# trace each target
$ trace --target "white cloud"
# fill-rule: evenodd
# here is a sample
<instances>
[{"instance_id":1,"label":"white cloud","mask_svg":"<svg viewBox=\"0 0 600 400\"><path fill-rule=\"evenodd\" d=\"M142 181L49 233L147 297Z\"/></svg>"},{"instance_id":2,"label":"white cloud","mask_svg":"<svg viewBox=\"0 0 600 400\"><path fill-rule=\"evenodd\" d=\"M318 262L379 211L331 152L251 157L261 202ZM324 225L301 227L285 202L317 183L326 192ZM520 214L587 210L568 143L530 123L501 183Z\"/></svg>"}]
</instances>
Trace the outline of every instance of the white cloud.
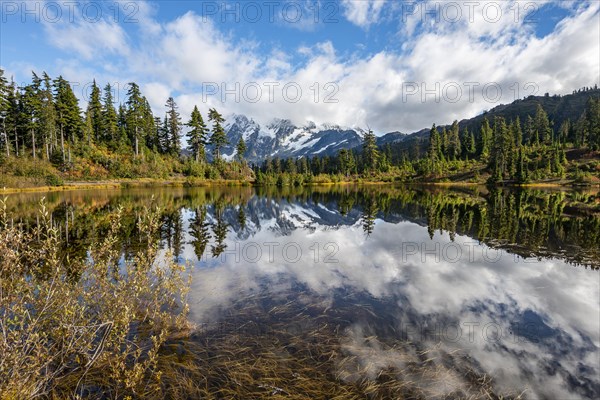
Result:
<instances>
[{"instance_id":1,"label":"white cloud","mask_svg":"<svg viewBox=\"0 0 600 400\"><path fill-rule=\"evenodd\" d=\"M382 9L386 2L386 0L342 0L341 4L343 8L344 15L347 20L362 28L367 28L372 24L377 23L380 17Z\"/></svg>"},{"instance_id":2,"label":"white cloud","mask_svg":"<svg viewBox=\"0 0 600 400\"><path fill-rule=\"evenodd\" d=\"M152 105L160 111L169 93L181 102L180 109L185 119L196 103L200 108L217 107L225 113L243 113L262 123L276 117L287 118L299 124L308 120L364 127L368 124L378 133L398 130L408 132L473 116L500 103L507 103L532 93L526 85L531 82L538 88L537 95L547 92L566 94L577 88L596 84L600 75L599 3L578 4L570 9L571 15L560 22L551 33L542 38L536 37L531 26L511 14L511 2L502 3L503 16L498 22L490 23L483 16L484 2L473 10L473 23L468 20L468 10L463 10L463 20L454 24L442 18L439 23L421 24L408 18L405 25L413 25L414 33L401 32L400 48L388 48L365 57L339 53L331 41L307 43L298 49L267 48L267 44L238 39L221 31L212 23L190 11L171 21L156 22L153 9L146 7L139 15L137 46L127 47L125 33L118 29L108 35L107 42L94 49L82 38L103 34L110 24L87 28L81 24L53 29L53 43L61 48L73 40L79 56L84 61L93 54L95 59L110 54L112 63L102 67L70 60L61 63L68 71L63 73L69 80L87 73L88 81L95 67L98 82L139 82ZM363 15L381 13L382 2L353 2L352 18L360 22ZM205 97L202 93L208 83L237 93ZM483 86L491 83L488 96L494 95L493 85L499 84L503 95L493 101L484 97ZM422 98L423 89L438 91L439 102L431 95ZM406 91L410 82L417 84L418 92L412 95ZM469 97L468 82L476 82L473 101ZM299 86L302 94L297 102L289 101ZM457 84L463 95L455 102L452 98ZM255 87L260 87L262 96L254 102ZM333 92L336 102L326 102L326 95Z\"/></svg>"},{"instance_id":3,"label":"white cloud","mask_svg":"<svg viewBox=\"0 0 600 400\"><path fill-rule=\"evenodd\" d=\"M69 52L74 52L85 60L95 60L103 56L111 54L125 57L129 55L129 48L125 31L119 23L119 19L114 17L116 11L109 12L103 3L93 3L95 7L89 7L88 3L74 2L62 5L51 1L52 6L49 10L57 9L59 13L47 18L42 18L43 26L49 42L56 47Z\"/></svg>"}]
</instances>

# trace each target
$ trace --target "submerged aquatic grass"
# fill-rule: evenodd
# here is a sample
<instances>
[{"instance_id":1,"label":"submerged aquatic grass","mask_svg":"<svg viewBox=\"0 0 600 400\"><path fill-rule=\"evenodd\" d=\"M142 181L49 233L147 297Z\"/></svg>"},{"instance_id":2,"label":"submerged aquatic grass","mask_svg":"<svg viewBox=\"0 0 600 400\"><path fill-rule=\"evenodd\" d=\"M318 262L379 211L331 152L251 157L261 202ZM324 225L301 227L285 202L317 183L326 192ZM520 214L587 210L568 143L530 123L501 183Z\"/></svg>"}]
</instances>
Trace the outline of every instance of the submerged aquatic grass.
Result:
<instances>
[{"instance_id":1,"label":"submerged aquatic grass","mask_svg":"<svg viewBox=\"0 0 600 400\"><path fill-rule=\"evenodd\" d=\"M137 223L123 235L123 211L119 208L105 217L111 222L109 232L90 246L86 259L71 258L61 250L61 231L42 202L40 206L39 221L33 229L12 222L4 204L0 204L0 399L36 398L227 398L247 399L260 398L396 399L409 398L521 398L523 391L499 392L494 381L463 351L449 349L434 342L412 342L406 339L368 306L351 299L331 307L331 299L312 294L277 293L268 288L246 297L241 292L236 302L225 309L214 325L192 327L187 319L188 308L186 301L190 283L184 267L173 262L171 255L159 256L160 210L146 208L137 214ZM140 242L135 246L123 246L126 240Z\"/></svg>"},{"instance_id":2,"label":"submerged aquatic grass","mask_svg":"<svg viewBox=\"0 0 600 400\"><path fill-rule=\"evenodd\" d=\"M378 335L378 327L359 329L347 319L351 315L357 319L372 317L372 312L365 306L349 303L346 309L338 304L333 311L326 300L320 301L311 296L275 298L273 292L240 297L218 323L201 328L189 337L169 342L164 348L158 364L165 363L165 370L176 371L186 379L177 382L171 380L171 392L176 398L275 399L399 399L450 398L522 398L522 392L499 393L495 388L493 379L478 369L464 352L444 350L438 343L426 348L407 340L395 339L390 335ZM383 319L375 319L377 324L386 325Z\"/></svg>"}]
</instances>

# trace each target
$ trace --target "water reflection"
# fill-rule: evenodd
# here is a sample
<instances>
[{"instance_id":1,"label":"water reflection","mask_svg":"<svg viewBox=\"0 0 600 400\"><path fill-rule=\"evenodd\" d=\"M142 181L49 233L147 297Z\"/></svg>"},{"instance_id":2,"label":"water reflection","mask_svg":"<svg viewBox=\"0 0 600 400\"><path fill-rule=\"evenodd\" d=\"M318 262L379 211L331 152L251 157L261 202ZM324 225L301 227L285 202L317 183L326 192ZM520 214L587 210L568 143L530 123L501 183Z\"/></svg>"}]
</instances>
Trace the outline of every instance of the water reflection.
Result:
<instances>
[{"instance_id":1,"label":"water reflection","mask_svg":"<svg viewBox=\"0 0 600 400\"><path fill-rule=\"evenodd\" d=\"M256 346L246 342L254 337L269 337L278 361L303 353L312 339L329 343L327 363L336 379L346 382L379 381L389 374L407 385L402 393L417 396L484 396L489 385L495 393L532 398L599 398L600 294L599 260L600 216L592 209L598 193L493 190L476 192L383 187L363 189L344 187L282 192L245 188L154 191L154 201L163 208L161 241L178 259L192 261L191 317L199 326L198 341L219 332L229 339L232 331L241 333L237 349L251 348L256 357ZM91 196L74 193L48 200L54 206L54 217L68 235L70 256L85 256L86 246L108 228L103 215L121 204L132 225L141 206L148 206L150 191L128 191ZM31 202L17 197L8 203L28 222ZM137 242L124 222L122 246L125 254L131 252ZM289 344L291 331L305 338L302 343Z\"/></svg>"}]
</instances>

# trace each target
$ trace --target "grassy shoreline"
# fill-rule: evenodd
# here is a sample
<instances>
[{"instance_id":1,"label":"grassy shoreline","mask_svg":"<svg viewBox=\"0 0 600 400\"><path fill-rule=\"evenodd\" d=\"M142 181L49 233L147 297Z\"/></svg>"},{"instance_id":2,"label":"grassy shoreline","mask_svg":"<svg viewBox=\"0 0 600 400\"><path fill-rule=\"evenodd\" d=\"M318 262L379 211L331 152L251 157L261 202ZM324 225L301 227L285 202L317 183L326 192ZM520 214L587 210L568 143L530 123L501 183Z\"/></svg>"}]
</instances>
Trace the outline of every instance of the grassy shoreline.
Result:
<instances>
[{"instance_id":1,"label":"grassy shoreline","mask_svg":"<svg viewBox=\"0 0 600 400\"><path fill-rule=\"evenodd\" d=\"M66 182L62 185L52 186L0 187L0 194L39 192L54 192L78 190L109 189L119 189L137 187L187 187L226 186L257 186L253 181L237 180L191 180L183 178L160 179L154 178L140 178L136 179L113 179L94 181L74 181ZM302 186L364 185L384 185L393 184L447 187L469 187L486 186L486 182L470 182L462 181L440 182L404 182L400 181L390 182L379 180L360 180L354 180L331 182L321 182L307 183ZM586 188L600 188L600 184L581 185L569 181L547 182L541 181L521 184L509 183L497 186L532 188L563 188L567 189Z\"/></svg>"}]
</instances>

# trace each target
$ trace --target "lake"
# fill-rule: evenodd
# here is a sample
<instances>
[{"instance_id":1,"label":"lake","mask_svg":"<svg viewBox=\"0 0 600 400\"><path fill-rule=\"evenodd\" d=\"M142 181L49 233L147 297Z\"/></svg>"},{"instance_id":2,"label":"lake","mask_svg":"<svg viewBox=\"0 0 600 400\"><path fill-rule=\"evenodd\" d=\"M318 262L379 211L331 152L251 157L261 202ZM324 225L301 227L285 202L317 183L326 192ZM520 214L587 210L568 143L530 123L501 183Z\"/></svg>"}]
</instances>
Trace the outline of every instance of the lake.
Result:
<instances>
[{"instance_id":1,"label":"lake","mask_svg":"<svg viewBox=\"0 0 600 400\"><path fill-rule=\"evenodd\" d=\"M14 219L32 227L36 222L36 211L42 196L61 234L65 256L86 259L89 246L108 232L107 213L123 206L123 227L120 237L123 259L135 251L138 241L132 228L143 207L158 205L161 213L161 257L172 257L186 264L192 277L189 317L197 328L190 337L172 341L163 356L177 355L201 372L200 384L217 393L241 393L248 397L357 397L356 393L371 393L373 398L408 397L506 397L578 399L600 398L600 214L585 206L598 204L598 191L522 190L471 188L455 189L372 185L295 188L162 188L84 191L7 195L7 209Z\"/></svg>"}]
</instances>

